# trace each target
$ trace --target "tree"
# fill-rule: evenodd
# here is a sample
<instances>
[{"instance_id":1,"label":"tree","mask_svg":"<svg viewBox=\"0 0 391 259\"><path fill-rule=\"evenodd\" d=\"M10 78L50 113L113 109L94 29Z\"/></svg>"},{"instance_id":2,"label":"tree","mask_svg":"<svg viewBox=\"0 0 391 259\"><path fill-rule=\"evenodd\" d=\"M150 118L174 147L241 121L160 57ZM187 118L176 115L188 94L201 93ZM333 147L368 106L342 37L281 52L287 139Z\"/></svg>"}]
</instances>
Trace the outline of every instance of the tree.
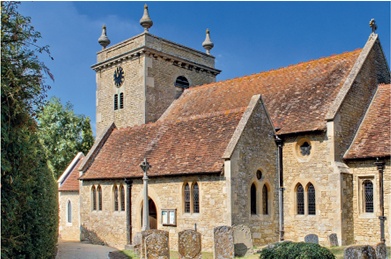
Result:
<instances>
[{"instance_id":1,"label":"tree","mask_svg":"<svg viewBox=\"0 0 391 259\"><path fill-rule=\"evenodd\" d=\"M87 153L93 144L94 141L89 118L81 115L76 115L73 110L73 106L68 102L64 107L59 98L52 97L41 112L38 113L39 136L41 144L43 145L45 153L48 159L49 166L57 179L66 168L75 155L79 152Z\"/></svg>"},{"instance_id":2,"label":"tree","mask_svg":"<svg viewBox=\"0 0 391 259\"><path fill-rule=\"evenodd\" d=\"M49 88L45 83L46 75L53 79L48 68L38 59L37 54L45 52L50 55L47 45L39 48L37 41L41 36L30 24L30 18L24 17L17 12L18 2L1 2L1 160L1 199L1 223L2 227L1 240L1 255L5 258L52 258L55 254L58 231L58 209L57 188L55 180L47 166L46 159L38 140L37 131L37 126L34 116L44 103L46 92Z\"/></svg>"}]
</instances>

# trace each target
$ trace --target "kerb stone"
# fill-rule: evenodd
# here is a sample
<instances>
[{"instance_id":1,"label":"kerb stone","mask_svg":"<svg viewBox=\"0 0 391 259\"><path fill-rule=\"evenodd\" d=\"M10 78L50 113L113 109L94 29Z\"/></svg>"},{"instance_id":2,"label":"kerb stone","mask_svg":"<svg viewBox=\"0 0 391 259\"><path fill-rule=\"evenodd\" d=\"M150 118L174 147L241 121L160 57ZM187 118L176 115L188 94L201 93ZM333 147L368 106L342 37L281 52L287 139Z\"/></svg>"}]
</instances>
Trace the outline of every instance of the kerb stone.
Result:
<instances>
[{"instance_id":1,"label":"kerb stone","mask_svg":"<svg viewBox=\"0 0 391 259\"><path fill-rule=\"evenodd\" d=\"M216 259L225 259L234 258L234 248L233 231L232 227L226 226L222 226L214 228L214 241L213 258Z\"/></svg>"},{"instance_id":2,"label":"kerb stone","mask_svg":"<svg viewBox=\"0 0 391 259\"><path fill-rule=\"evenodd\" d=\"M234 249L234 255L237 256L242 257L252 252L252 249L253 245L251 231L249 227L244 225L237 225L233 226Z\"/></svg>"},{"instance_id":3,"label":"kerb stone","mask_svg":"<svg viewBox=\"0 0 391 259\"><path fill-rule=\"evenodd\" d=\"M202 258L201 249L201 234L199 233L194 230L185 230L178 233L178 246L179 258L188 259L200 259Z\"/></svg>"}]
</instances>

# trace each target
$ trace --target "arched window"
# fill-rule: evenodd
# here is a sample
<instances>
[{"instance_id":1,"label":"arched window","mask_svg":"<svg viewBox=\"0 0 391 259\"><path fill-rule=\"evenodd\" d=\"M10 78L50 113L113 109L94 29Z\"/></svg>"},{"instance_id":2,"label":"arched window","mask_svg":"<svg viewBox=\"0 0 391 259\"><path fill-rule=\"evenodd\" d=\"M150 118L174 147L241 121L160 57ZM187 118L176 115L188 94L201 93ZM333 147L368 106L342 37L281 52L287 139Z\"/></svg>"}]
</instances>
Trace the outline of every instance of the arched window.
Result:
<instances>
[{"instance_id":1,"label":"arched window","mask_svg":"<svg viewBox=\"0 0 391 259\"><path fill-rule=\"evenodd\" d=\"M374 212L373 195L373 185L372 181L368 180L366 180L363 182L363 186L364 206L364 211L367 213L372 213Z\"/></svg>"},{"instance_id":2,"label":"arched window","mask_svg":"<svg viewBox=\"0 0 391 259\"><path fill-rule=\"evenodd\" d=\"M92 186L91 193L92 206L92 210L97 210L97 205L96 194L96 190L95 186Z\"/></svg>"},{"instance_id":3,"label":"arched window","mask_svg":"<svg viewBox=\"0 0 391 259\"><path fill-rule=\"evenodd\" d=\"M125 211L125 194L124 187L122 184L120 187L120 195L121 207L121 211Z\"/></svg>"},{"instance_id":4,"label":"arched window","mask_svg":"<svg viewBox=\"0 0 391 259\"><path fill-rule=\"evenodd\" d=\"M102 189L100 185L97 187L98 199L98 210L102 210Z\"/></svg>"},{"instance_id":5,"label":"arched window","mask_svg":"<svg viewBox=\"0 0 391 259\"><path fill-rule=\"evenodd\" d=\"M113 191L114 197L114 210L117 211L119 210L118 193L118 190L117 185L114 185Z\"/></svg>"},{"instance_id":6,"label":"arched window","mask_svg":"<svg viewBox=\"0 0 391 259\"><path fill-rule=\"evenodd\" d=\"M71 202L72 201L68 200L67 207L67 223L72 223L72 207Z\"/></svg>"},{"instance_id":7,"label":"arched window","mask_svg":"<svg viewBox=\"0 0 391 259\"><path fill-rule=\"evenodd\" d=\"M184 209L185 213L190 213L190 188L188 183L186 183L184 189Z\"/></svg>"},{"instance_id":8,"label":"arched window","mask_svg":"<svg viewBox=\"0 0 391 259\"><path fill-rule=\"evenodd\" d=\"M300 183L297 187L296 192L297 198L296 203L297 201L297 214L302 215L304 215L304 190L301 184Z\"/></svg>"},{"instance_id":9,"label":"arched window","mask_svg":"<svg viewBox=\"0 0 391 259\"><path fill-rule=\"evenodd\" d=\"M193 186L193 191L192 189L193 197L193 213L199 213L199 188L197 183L196 182Z\"/></svg>"},{"instance_id":10,"label":"arched window","mask_svg":"<svg viewBox=\"0 0 391 259\"><path fill-rule=\"evenodd\" d=\"M263 215L267 215L269 214L268 207L268 188L265 183L262 189L262 203Z\"/></svg>"},{"instance_id":11,"label":"arched window","mask_svg":"<svg viewBox=\"0 0 391 259\"><path fill-rule=\"evenodd\" d=\"M119 98L119 108L122 109L124 108L124 94L125 93L121 92Z\"/></svg>"},{"instance_id":12,"label":"arched window","mask_svg":"<svg viewBox=\"0 0 391 259\"><path fill-rule=\"evenodd\" d=\"M189 88L189 83L187 79L183 76L180 76L176 79L175 84L176 92L175 99L179 98L182 93L185 89Z\"/></svg>"},{"instance_id":13,"label":"arched window","mask_svg":"<svg viewBox=\"0 0 391 259\"><path fill-rule=\"evenodd\" d=\"M118 110L118 94L115 94L114 97L114 110Z\"/></svg>"},{"instance_id":14,"label":"arched window","mask_svg":"<svg viewBox=\"0 0 391 259\"><path fill-rule=\"evenodd\" d=\"M254 183L251 186L250 194L251 198L250 205L251 203L251 214L257 214L256 205L257 204L256 197L256 187Z\"/></svg>"},{"instance_id":15,"label":"arched window","mask_svg":"<svg viewBox=\"0 0 391 259\"><path fill-rule=\"evenodd\" d=\"M315 215L316 213L316 205L315 194L315 190L314 186L310 183L309 184L307 190L308 209L308 214L311 215Z\"/></svg>"}]
</instances>

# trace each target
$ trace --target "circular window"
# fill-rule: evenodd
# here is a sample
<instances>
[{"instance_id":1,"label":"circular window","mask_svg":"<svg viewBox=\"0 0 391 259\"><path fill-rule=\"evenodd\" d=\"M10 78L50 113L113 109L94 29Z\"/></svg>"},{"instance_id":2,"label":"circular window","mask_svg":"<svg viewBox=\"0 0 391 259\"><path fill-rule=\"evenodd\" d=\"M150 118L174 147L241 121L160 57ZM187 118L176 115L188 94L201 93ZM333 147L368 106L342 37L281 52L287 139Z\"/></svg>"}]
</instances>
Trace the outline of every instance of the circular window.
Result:
<instances>
[{"instance_id":1,"label":"circular window","mask_svg":"<svg viewBox=\"0 0 391 259\"><path fill-rule=\"evenodd\" d=\"M256 176L259 181L262 177L262 173L261 170L257 170L256 172Z\"/></svg>"},{"instance_id":2,"label":"circular window","mask_svg":"<svg viewBox=\"0 0 391 259\"><path fill-rule=\"evenodd\" d=\"M295 147L295 155L299 161L308 161L312 155L314 151L313 149L313 145L309 139L305 138L298 140Z\"/></svg>"}]
</instances>

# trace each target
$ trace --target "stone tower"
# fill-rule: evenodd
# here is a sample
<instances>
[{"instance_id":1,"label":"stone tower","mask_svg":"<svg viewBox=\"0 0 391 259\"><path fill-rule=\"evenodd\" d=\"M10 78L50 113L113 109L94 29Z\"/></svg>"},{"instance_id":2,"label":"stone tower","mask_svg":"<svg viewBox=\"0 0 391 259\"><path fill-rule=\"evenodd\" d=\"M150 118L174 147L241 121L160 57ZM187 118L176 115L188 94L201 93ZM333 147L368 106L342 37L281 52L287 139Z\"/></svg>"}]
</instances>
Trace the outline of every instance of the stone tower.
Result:
<instances>
[{"instance_id":1,"label":"stone tower","mask_svg":"<svg viewBox=\"0 0 391 259\"><path fill-rule=\"evenodd\" d=\"M148 7L144 5L144 14L140 21L141 26L144 27L144 32L120 43L109 47L110 41L106 34L106 27L103 25L102 34L98 41L103 48L97 54L97 63L91 67L96 73L96 133L98 138L106 128L114 122L118 128L153 122L157 120L175 99L179 97L183 90L189 87L215 82L217 76L221 71L214 68L215 58L210 55L210 50L213 46L208 31L203 45L207 53L201 52L169 41L150 34L149 29L153 24L148 13Z\"/></svg>"}]
</instances>

